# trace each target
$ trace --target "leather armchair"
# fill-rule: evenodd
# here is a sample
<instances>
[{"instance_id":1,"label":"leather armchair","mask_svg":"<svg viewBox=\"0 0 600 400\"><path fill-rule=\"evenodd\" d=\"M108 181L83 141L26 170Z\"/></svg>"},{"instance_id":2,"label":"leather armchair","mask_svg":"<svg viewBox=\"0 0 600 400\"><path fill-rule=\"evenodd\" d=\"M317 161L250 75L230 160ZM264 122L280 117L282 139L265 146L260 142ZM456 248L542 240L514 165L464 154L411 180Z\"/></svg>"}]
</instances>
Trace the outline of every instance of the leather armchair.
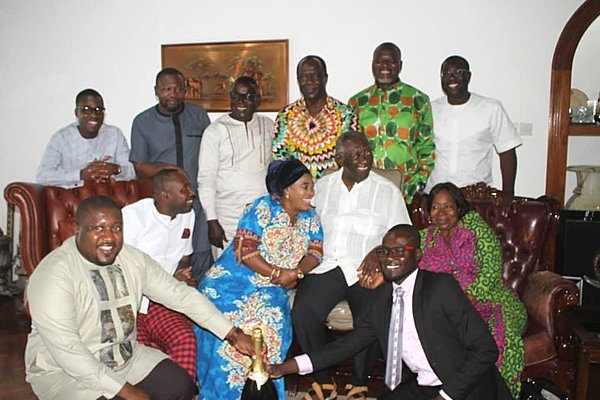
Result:
<instances>
[{"instance_id":1,"label":"leather armchair","mask_svg":"<svg viewBox=\"0 0 600 400\"><path fill-rule=\"evenodd\" d=\"M508 285L517 292L527 311L528 322L523 335L525 350L525 367L521 379L545 379L553 383L568 395L573 394L572 386L575 375L575 352L567 319L566 310L577 305L579 292L575 285L554 272L554 247L558 228L560 205L552 198L544 196L537 199L517 197L507 214L503 216L502 192L481 183L461 188L471 206L488 222L500 238L504 255L504 278ZM428 195L418 194L408 208L413 223L419 230L429 225ZM352 323L349 307L343 301L331 312L327 323L334 334L351 329ZM352 370L345 365L334 369L333 373L343 382ZM375 371L374 382L381 381L380 369Z\"/></svg>"},{"instance_id":2,"label":"leather armchair","mask_svg":"<svg viewBox=\"0 0 600 400\"><path fill-rule=\"evenodd\" d=\"M152 196L152 179L141 179L128 181L111 181L103 184L89 183L77 188L67 189L24 182L15 182L8 185L4 191L4 196L8 204L18 207L21 217L21 228L19 238L23 267L29 277L43 257L62 244L64 240L74 234L76 208L82 200L93 195L99 194L111 197L121 206L129 204L143 198Z\"/></svg>"}]
</instances>

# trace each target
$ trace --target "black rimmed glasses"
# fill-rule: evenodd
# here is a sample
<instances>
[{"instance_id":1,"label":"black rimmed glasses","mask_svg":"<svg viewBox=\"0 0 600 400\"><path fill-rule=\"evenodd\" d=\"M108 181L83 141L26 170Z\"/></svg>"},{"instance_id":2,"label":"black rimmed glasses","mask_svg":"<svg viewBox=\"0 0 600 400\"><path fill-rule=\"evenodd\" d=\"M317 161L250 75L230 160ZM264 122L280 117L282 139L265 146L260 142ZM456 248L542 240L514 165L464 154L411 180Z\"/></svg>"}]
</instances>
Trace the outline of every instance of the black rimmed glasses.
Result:
<instances>
[{"instance_id":1,"label":"black rimmed glasses","mask_svg":"<svg viewBox=\"0 0 600 400\"><path fill-rule=\"evenodd\" d=\"M445 78L448 77L460 78L464 76L465 74L469 72L469 70L467 69L454 69L456 70L442 71L440 75Z\"/></svg>"},{"instance_id":2,"label":"black rimmed glasses","mask_svg":"<svg viewBox=\"0 0 600 400\"><path fill-rule=\"evenodd\" d=\"M79 106L78 109L85 115L89 115L94 114L99 115L104 114L106 108L102 107L94 107L85 105L83 106Z\"/></svg>"},{"instance_id":3,"label":"black rimmed glasses","mask_svg":"<svg viewBox=\"0 0 600 400\"><path fill-rule=\"evenodd\" d=\"M239 100L252 101L256 100L258 97L258 95L254 93L249 92L245 93L240 93L235 91L231 91L230 94L231 98L235 100Z\"/></svg>"},{"instance_id":4,"label":"black rimmed glasses","mask_svg":"<svg viewBox=\"0 0 600 400\"><path fill-rule=\"evenodd\" d=\"M407 254L407 253L415 250L415 247L411 245L402 246L398 247L390 248L383 246L378 247L375 251L376 255L380 258L385 258L391 255L393 257L401 257Z\"/></svg>"}]
</instances>

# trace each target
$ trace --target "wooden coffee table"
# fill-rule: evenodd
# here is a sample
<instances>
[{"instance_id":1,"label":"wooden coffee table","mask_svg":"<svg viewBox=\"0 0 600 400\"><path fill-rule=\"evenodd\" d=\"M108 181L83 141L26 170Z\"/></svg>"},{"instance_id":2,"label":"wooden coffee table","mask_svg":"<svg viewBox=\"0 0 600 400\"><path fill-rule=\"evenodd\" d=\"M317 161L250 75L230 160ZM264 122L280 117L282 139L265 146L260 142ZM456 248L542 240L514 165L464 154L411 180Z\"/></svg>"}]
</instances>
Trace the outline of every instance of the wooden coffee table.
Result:
<instances>
[{"instance_id":1,"label":"wooden coffee table","mask_svg":"<svg viewBox=\"0 0 600 400\"><path fill-rule=\"evenodd\" d=\"M588 393L590 373L590 364L600 364L600 308L596 307L582 307L569 310L569 317L579 349L578 358L576 389L576 400L584 400L588 399Z\"/></svg>"}]
</instances>

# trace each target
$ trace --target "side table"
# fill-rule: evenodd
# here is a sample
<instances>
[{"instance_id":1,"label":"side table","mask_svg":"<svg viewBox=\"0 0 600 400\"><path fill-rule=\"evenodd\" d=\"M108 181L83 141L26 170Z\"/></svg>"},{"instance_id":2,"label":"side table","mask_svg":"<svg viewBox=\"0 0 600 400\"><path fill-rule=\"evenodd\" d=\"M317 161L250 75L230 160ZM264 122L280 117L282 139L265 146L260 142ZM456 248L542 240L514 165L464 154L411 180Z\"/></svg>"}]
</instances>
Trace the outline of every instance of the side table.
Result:
<instances>
[{"instance_id":1,"label":"side table","mask_svg":"<svg viewBox=\"0 0 600 400\"><path fill-rule=\"evenodd\" d=\"M587 400L590 380L590 364L600 364L600 308L596 307L579 307L568 311L570 321L578 348L578 357L575 400Z\"/></svg>"}]
</instances>

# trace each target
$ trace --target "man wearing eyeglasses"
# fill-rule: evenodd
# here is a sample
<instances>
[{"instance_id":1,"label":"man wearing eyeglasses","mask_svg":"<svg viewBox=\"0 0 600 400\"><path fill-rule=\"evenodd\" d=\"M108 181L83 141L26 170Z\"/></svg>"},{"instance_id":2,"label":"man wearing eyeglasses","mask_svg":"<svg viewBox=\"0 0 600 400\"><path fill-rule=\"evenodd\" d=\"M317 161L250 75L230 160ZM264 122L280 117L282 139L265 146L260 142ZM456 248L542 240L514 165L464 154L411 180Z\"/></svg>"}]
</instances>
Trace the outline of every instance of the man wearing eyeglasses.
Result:
<instances>
[{"instance_id":1,"label":"man wearing eyeglasses","mask_svg":"<svg viewBox=\"0 0 600 400\"><path fill-rule=\"evenodd\" d=\"M403 194L407 204L411 202L415 193L424 186L433 168L434 162L433 121L429 97L418 89L400 80L399 76L402 69L401 51L395 44L387 42L379 45L374 51L372 61L372 72L376 82L350 98L349 103L355 110L358 116L360 127L367 137L374 153L374 167L382 169L399 170L404 174Z\"/></svg>"},{"instance_id":2,"label":"man wearing eyeglasses","mask_svg":"<svg viewBox=\"0 0 600 400\"><path fill-rule=\"evenodd\" d=\"M268 366L272 377L295 373L303 375L315 371L319 371L345 360L375 340L383 351L386 364L385 383L377 399L386 400L508 400L513 398L494 365L498 353L498 349L486 325L451 275L419 270L418 265L421 256L419 231L412 226L399 224L391 228L383 237L382 245L375 249L379 265L386 282L373 295L363 318L355 320L354 330L321 349L313 349L284 363Z\"/></svg>"},{"instance_id":3,"label":"man wearing eyeglasses","mask_svg":"<svg viewBox=\"0 0 600 400\"><path fill-rule=\"evenodd\" d=\"M238 221L246 205L267 192L265 181L268 166L271 160L271 145L274 122L269 117L255 113L261 101L259 86L253 78L244 76L237 79L230 92L230 113L222 116L212 123L205 131L200 148L198 182L198 193L208 221L209 239L213 247L213 255L216 259L235 234Z\"/></svg>"},{"instance_id":4,"label":"man wearing eyeglasses","mask_svg":"<svg viewBox=\"0 0 600 400\"><path fill-rule=\"evenodd\" d=\"M119 128L103 123L105 110L103 100L100 94L95 89L85 89L76 96L76 103L75 114L77 121L60 130L53 135L48 144L38 168L36 176L36 181L41 184L69 188L80 186L85 182L107 182L111 179L124 180L135 179L135 172L132 165L129 161L129 147L123 134Z\"/></svg>"},{"instance_id":5,"label":"man wearing eyeglasses","mask_svg":"<svg viewBox=\"0 0 600 400\"><path fill-rule=\"evenodd\" d=\"M137 115L133 121L131 131L131 147L130 160L134 165L138 177L153 177L161 170L175 167L183 169L187 174L195 192L197 188L198 164L199 149L203 134L210 121L207 112L202 108L190 102L185 101L186 84L184 75L176 68L166 67L156 75L154 90L158 103ZM212 263L211 247L208 238L208 228L204 212L198 198L193 202L196 219L194 227L192 265L194 278L199 279Z\"/></svg>"},{"instance_id":6,"label":"man wearing eyeglasses","mask_svg":"<svg viewBox=\"0 0 600 400\"><path fill-rule=\"evenodd\" d=\"M514 184L516 175L517 159L515 148L522 144L522 140L499 100L488 98L469 92L468 88L471 77L471 73L468 61L462 57L454 55L447 58L441 66L441 85L446 97L441 97L432 103L434 118L436 126L435 144L437 150L435 167L426 187L427 192L438 183L451 182L460 187L482 182L492 184L492 148L499 154L502 179L502 187L504 198L509 201L514 195Z\"/></svg>"}]
</instances>

